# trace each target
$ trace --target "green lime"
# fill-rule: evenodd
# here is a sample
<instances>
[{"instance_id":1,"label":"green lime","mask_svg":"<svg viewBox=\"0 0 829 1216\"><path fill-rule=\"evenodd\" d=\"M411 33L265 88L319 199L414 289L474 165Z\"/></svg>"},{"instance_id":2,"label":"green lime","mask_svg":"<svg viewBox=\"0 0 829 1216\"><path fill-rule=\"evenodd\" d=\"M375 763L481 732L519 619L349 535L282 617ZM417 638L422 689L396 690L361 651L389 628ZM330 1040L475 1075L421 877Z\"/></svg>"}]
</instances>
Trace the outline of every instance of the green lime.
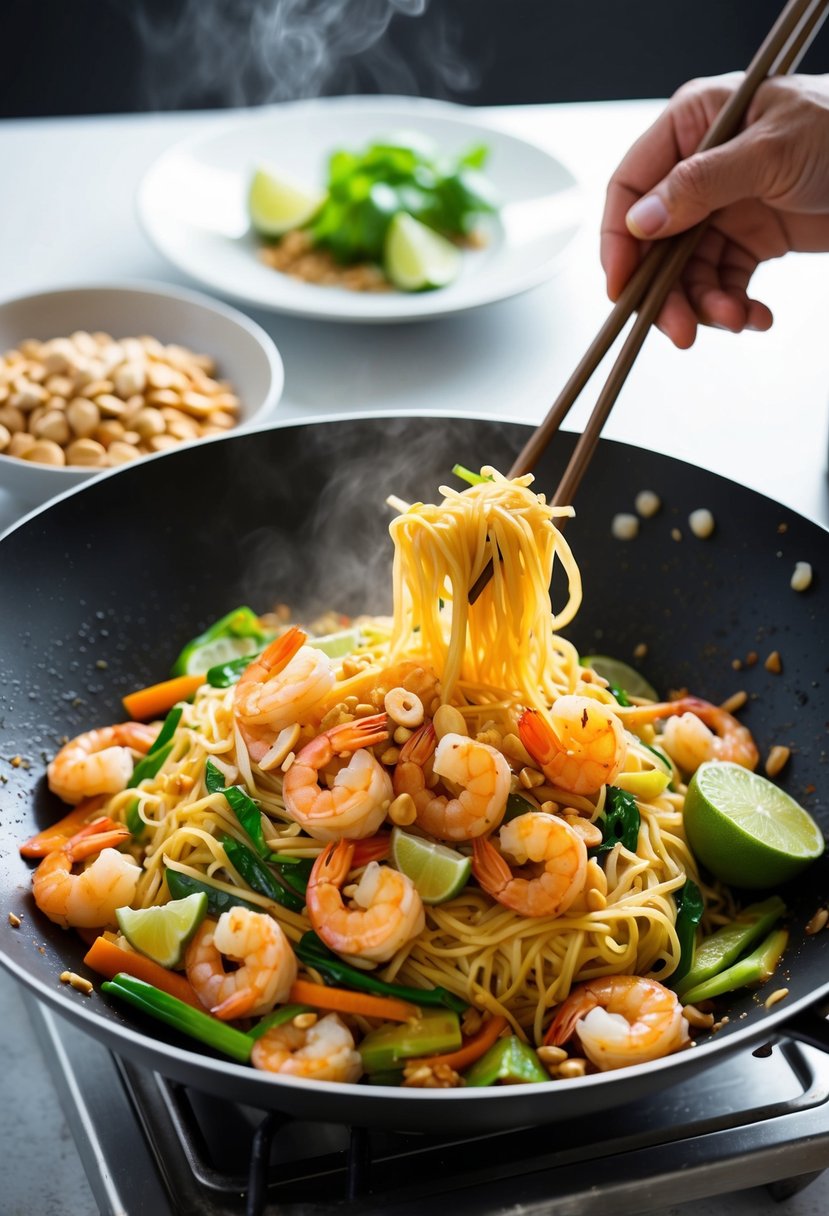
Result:
<instances>
[{"instance_id":1,"label":"green lime","mask_svg":"<svg viewBox=\"0 0 829 1216\"><path fill-rule=\"evenodd\" d=\"M185 649L177 666L181 666L181 674L199 674L207 672L210 668L240 658L257 653L262 647L261 642L254 638L230 637L222 637Z\"/></svg>"},{"instance_id":2,"label":"green lime","mask_svg":"<svg viewBox=\"0 0 829 1216\"><path fill-rule=\"evenodd\" d=\"M117 921L122 933L132 947L166 968L175 968L181 964L185 948L207 913L208 900L205 892L198 892L181 899L171 901L164 905L137 910L126 907L116 910Z\"/></svg>"},{"instance_id":3,"label":"green lime","mask_svg":"<svg viewBox=\"0 0 829 1216\"><path fill-rule=\"evenodd\" d=\"M351 627L330 634L309 638L307 645L320 650L330 658L340 658L351 654L361 643L361 635L359 629Z\"/></svg>"},{"instance_id":4,"label":"green lime","mask_svg":"<svg viewBox=\"0 0 829 1216\"><path fill-rule=\"evenodd\" d=\"M461 254L456 246L406 212L397 212L389 226L385 240L384 258L386 273L393 284L402 290L414 291L445 286L457 276L461 262Z\"/></svg>"},{"instance_id":5,"label":"green lime","mask_svg":"<svg viewBox=\"0 0 829 1216\"><path fill-rule=\"evenodd\" d=\"M610 656L596 654L581 657L581 664L591 668L611 685L621 689L630 696L655 701L659 700L658 694L651 684L637 671L625 662Z\"/></svg>"},{"instance_id":6,"label":"green lime","mask_svg":"<svg viewBox=\"0 0 829 1216\"><path fill-rule=\"evenodd\" d=\"M432 905L442 903L458 895L468 881L471 870L471 859L444 845L411 835L396 827L392 830L391 843L391 855L394 865L411 879L425 904Z\"/></svg>"},{"instance_id":7,"label":"green lime","mask_svg":"<svg viewBox=\"0 0 829 1216\"><path fill-rule=\"evenodd\" d=\"M306 224L320 208L326 196L322 191L309 189L279 176L270 169L259 167L252 178L248 195L248 208L251 221L255 229L263 236L276 237Z\"/></svg>"},{"instance_id":8,"label":"green lime","mask_svg":"<svg viewBox=\"0 0 829 1216\"><path fill-rule=\"evenodd\" d=\"M824 852L825 843L821 831L810 815L785 792L763 777L732 762L706 761L700 766L690 782L685 800L684 819L687 838L696 857L718 878L727 883L746 888L771 888L790 880Z\"/></svg>"}]
</instances>

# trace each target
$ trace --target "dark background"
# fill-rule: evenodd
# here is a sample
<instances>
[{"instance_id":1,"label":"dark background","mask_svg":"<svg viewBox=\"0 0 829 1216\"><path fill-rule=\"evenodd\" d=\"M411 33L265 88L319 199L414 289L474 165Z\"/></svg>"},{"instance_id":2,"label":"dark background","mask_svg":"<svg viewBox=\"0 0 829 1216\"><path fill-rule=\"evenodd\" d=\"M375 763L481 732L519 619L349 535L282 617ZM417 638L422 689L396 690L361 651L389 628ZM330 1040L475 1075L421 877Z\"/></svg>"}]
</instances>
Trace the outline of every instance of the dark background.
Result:
<instances>
[{"instance_id":1,"label":"dark background","mask_svg":"<svg viewBox=\"0 0 829 1216\"><path fill-rule=\"evenodd\" d=\"M433 96L472 104L541 102L669 95L684 79L744 67L782 6L782 0L0 0L0 117L202 108L263 102L322 94L392 92ZM803 71L829 71L829 28L806 57Z\"/></svg>"}]
</instances>

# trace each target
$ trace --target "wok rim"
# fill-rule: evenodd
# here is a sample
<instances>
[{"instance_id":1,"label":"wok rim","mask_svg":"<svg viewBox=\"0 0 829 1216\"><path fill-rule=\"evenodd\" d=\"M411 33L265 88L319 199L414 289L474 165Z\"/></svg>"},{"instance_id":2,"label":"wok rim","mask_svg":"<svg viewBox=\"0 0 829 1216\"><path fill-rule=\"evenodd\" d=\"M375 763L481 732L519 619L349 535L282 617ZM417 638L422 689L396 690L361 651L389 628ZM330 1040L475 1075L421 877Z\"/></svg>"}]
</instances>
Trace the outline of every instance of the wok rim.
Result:
<instances>
[{"instance_id":1,"label":"wok rim","mask_svg":"<svg viewBox=\"0 0 829 1216\"><path fill-rule=\"evenodd\" d=\"M446 1089L416 1089L285 1077L177 1046L134 1027L122 1025L71 999L65 989L50 987L10 959L0 943L0 965L39 1000L89 1033L103 1038L118 1054L128 1057L141 1055L142 1063L173 1077L185 1072L225 1077L251 1090L251 1106L260 1088L332 1098L332 1119L336 1120L336 1106L355 1098L376 1108L375 1124L389 1098L427 1106L436 1102L466 1104L475 1100L509 1103L527 1097L525 1085ZM807 994L765 1010L762 1019L733 1029L726 1039L712 1038L686 1050L649 1062L567 1080L567 1092L588 1091L619 1081L618 1089L658 1072L666 1074L666 1087L678 1083L701 1062L701 1071L720 1059L754 1043L785 1037L787 1022L822 1003L829 995L829 978ZM275 419L262 425L199 441L199 449L269 431L346 422L370 422L413 417L504 422L503 418L485 411L418 410L342 411L311 418ZM602 439L600 443L631 452L644 451L670 464L678 464L781 508L829 536L829 527L740 482L654 449L613 439ZM68 499L118 475L120 470L101 475L71 488L26 513L0 535L0 543L30 521ZM552 1080L531 1085L533 1107L563 1090L559 1081ZM141 466L185 454L193 445L182 448L142 458ZM608 1101L608 1108L624 1104L629 1098ZM510 418L515 425L533 427L533 423Z\"/></svg>"}]
</instances>

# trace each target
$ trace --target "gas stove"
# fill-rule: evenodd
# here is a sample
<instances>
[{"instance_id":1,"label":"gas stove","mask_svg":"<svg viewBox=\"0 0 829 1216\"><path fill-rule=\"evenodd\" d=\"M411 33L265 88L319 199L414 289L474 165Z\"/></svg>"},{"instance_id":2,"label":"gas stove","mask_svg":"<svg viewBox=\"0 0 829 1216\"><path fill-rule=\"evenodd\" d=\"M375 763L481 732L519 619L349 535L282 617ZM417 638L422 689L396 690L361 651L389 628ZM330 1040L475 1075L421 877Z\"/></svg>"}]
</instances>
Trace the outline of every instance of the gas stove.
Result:
<instances>
[{"instance_id":1,"label":"gas stove","mask_svg":"<svg viewBox=\"0 0 829 1216\"><path fill-rule=\"evenodd\" d=\"M203 1094L125 1061L27 996L30 1014L103 1216L369 1216L498 1216L643 1216L674 1204L765 1184L779 1200L792 1196L829 1164L829 1057L814 1048L786 1041L751 1055L744 1052L649 1100L562 1123L485 1135L440 1137L305 1123Z\"/></svg>"}]
</instances>

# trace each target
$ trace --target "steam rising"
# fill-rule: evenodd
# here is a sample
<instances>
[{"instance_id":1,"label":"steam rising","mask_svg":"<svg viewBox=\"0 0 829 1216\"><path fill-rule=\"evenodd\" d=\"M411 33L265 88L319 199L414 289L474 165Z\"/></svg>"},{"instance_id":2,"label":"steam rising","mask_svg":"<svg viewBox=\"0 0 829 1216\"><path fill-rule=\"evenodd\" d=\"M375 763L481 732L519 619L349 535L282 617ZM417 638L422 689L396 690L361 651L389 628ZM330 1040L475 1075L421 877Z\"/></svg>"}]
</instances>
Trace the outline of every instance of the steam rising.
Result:
<instances>
[{"instance_id":1,"label":"steam rising","mask_svg":"<svg viewBox=\"0 0 829 1216\"><path fill-rule=\"evenodd\" d=\"M373 91L416 95L422 92L439 97L473 88L478 80L452 46L457 36L446 13L436 9L432 29L419 31L415 22L406 30L407 50L404 56L385 36L392 21L418 18L426 12L430 0L186 0L173 4L139 0L113 0L132 22L140 38L144 56L142 71L146 105L155 110L208 105L238 106L315 97L325 94ZM422 62L417 78L409 65L414 58Z\"/></svg>"}]
</instances>

